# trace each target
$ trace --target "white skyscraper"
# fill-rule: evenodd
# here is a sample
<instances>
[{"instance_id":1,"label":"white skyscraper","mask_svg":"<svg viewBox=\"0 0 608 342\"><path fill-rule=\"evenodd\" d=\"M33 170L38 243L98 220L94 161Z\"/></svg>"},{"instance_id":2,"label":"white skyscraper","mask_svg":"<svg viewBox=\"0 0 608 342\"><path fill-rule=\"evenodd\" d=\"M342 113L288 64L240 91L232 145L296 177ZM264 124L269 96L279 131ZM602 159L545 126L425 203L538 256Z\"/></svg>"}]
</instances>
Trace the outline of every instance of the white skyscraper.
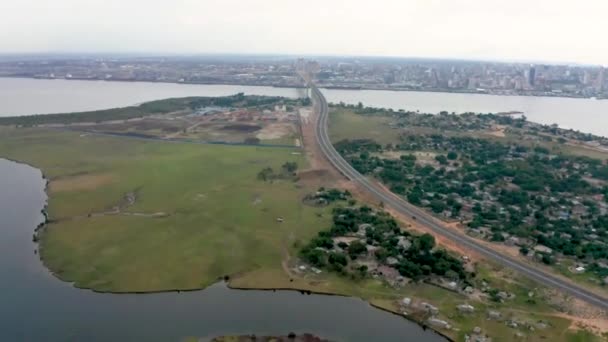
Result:
<instances>
[{"instance_id":1,"label":"white skyscraper","mask_svg":"<svg viewBox=\"0 0 608 342\"><path fill-rule=\"evenodd\" d=\"M605 80L605 69L602 67L600 67L600 68L597 79L596 78L596 83L595 87L597 92L602 92Z\"/></svg>"}]
</instances>

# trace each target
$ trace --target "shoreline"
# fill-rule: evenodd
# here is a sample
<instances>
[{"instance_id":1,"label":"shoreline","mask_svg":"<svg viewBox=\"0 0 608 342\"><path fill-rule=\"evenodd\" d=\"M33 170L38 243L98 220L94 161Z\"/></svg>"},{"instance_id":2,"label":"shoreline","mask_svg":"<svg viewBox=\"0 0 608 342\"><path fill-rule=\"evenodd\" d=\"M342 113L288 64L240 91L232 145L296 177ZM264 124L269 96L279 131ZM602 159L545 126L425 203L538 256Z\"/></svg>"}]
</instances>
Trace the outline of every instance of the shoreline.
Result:
<instances>
[{"instance_id":1,"label":"shoreline","mask_svg":"<svg viewBox=\"0 0 608 342\"><path fill-rule=\"evenodd\" d=\"M84 291L88 291L99 294L114 295L150 295L168 293L192 292L203 291L213 285L219 283L223 283L228 289L238 291L262 291L271 292L282 291L299 292L303 295L333 296L359 299L374 308L400 317L415 324L424 330L429 330L451 342L455 340L441 332L427 325L423 322L379 306L365 299L359 297L337 293L280 287L273 288L265 287L244 287L232 286L230 283L231 276L227 275L218 278L218 281L207 286L199 288L181 289L170 289L150 291L109 291L97 290L93 288L81 287L75 285L75 283L64 279L50 268L45 262L40 252L41 248L40 238L39 234L43 234L49 223L54 221L48 217L48 205L50 198L48 191L50 180L46 176L43 170L26 162L0 156L0 160L5 160L30 167L40 171L42 179L45 183L44 190L46 197L45 203L40 212L44 216L44 220L38 224L34 230L34 236L39 237L32 242L37 246L37 254L43 268L47 272L56 279L66 284L70 284L72 288Z\"/></svg>"},{"instance_id":2,"label":"shoreline","mask_svg":"<svg viewBox=\"0 0 608 342\"><path fill-rule=\"evenodd\" d=\"M487 92L480 92L464 90L453 90L449 91L444 89L414 89L394 88L372 87L353 87L331 86L319 86L320 89L333 90L358 91L379 91L402 92L437 93L452 94L478 95L499 96L522 97L557 98L591 100L608 100L608 98L600 98L571 95L570 96L545 94L540 95L528 94L507 94ZM95 79L77 78L43 78L30 76L8 75L2 75L0 78L7 79L19 79L42 80L79 81L102 82L135 83L155 83L166 84L189 85L213 85L236 86L261 87L282 88L292 89L296 90L301 89L307 89L306 87L294 85L242 83L240 82L184 82L168 81L146 80Z\"/></svg>"}]
</instances>

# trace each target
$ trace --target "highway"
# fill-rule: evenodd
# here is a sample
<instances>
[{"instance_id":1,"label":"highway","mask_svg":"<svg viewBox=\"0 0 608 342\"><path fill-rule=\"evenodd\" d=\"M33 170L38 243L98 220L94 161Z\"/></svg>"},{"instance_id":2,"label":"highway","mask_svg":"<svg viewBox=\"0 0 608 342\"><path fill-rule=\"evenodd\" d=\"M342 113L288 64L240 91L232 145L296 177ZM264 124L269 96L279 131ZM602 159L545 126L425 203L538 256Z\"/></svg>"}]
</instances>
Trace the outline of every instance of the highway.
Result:
<instances>
[{"instance_id":1,"label":"highway","mask_svg":"<svg viewBox=\"0 0 608 342\"><path fill-rule=\"evenodd\" d=\"M436 234L446 238L469 250L476 252L485 257L516 271L545 286L558 289L572 296L604 310L608 310L608 298L601 296L573 283L563 280L535 267L513 258L506 256L463 234L456 232L445 226L429 214L407 202L394 194L371 181L354 169L334 148L329 138L328 131L328 105L324 96L317 87L311 84L312 96L317 111L315 127L316 142L327 160L341 173L350 180L357 183L360 188L366 191L376 199L404 215L414 217L421 224L429 228Z\"/></svg>"}]
</instances>

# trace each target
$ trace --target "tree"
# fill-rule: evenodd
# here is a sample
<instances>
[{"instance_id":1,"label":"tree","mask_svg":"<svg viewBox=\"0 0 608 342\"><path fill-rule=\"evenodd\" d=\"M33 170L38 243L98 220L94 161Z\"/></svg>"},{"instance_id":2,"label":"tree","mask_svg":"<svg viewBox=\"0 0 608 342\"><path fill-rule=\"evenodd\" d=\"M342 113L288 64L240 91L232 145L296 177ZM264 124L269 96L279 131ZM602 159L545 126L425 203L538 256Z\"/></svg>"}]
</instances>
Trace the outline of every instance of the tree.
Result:
<instances>
[{"instance_id":1,"label":"tree","mask_svg":"<svg viewBox=\"0 0 608 342\"><path fill-rule=\"evenodd\" d=\"M458 158L458 154L454 151L449 151L447 155L447 159L452 160L456 160Z\"/></svg>"},{"instance_id":2,"label":"tree","mask_svg":"<svg viewBox=\"0 0 608 342\"><path fill-rule=\"evenodd\" d=\"M272 168L268 167L266 167L258 173L257 178L260 180L266 181L272 179L273 173L273 172Z\"/></svg>"},{"instance_id":3,"label":"tree","mask_svg":"<svg viewBox=\"0 0 608 342\"><path fill-rule=\"evenodd\" d=\"M327 236L318 236L311 241L311 244L315 247L319 247L329 249L333 248L333 240Z\"/></svg>"},{"instance_id":4,"label":"tree","mask_svg":"<svg viewBox=\"0 0 608 342\"><path fill-rule=\"evenodd\" d=\"M351 259L355 259L361 254L367 251L366 245L362 243L358 240L354 240L348 247L348 253Z\"/></svg>"},{"instance_id":5,"label":"tree","mask_svg":"<svg viewBox=\"0 0 608 342\"><path fill-rule=\"evenodd\" d=\"M552 265L554 262L554 260L552 256L548 254L543 254L541 260L544 263L548 265Z\"/></svg>"},{"instance_id":6,"label":"tree","mask_svg":"<svg viewBox=\"0 0 608 342\"><path fill-rule=\"evenodd\" d=\"M505 240L503 236L500 232L494 231L491 238L491 241L495 241L500 242Z\"/></svg>"},{"instance_id":7,"label":"tree","mask_svg":"<svg viewBox=\"0 0 608 342\"><path fill-rule=\"evenodd\" d=\"M341 253L335 252L331 252L328 258L328 262L333 265L338 265L345 266L349 263L345 255Z\"/></svg>"},{"instance_id":8,"label":"tree","mask_svg":"<svg viewBox=\"0 0 608 342\"><path fill-rule=\"evenodd\" d=\"M311 248L307 248L303 250L301 254L303 258L304 259L309 263L314 266L321 267L325 266L325 253L322 251L317 249Z\"/></svg>"},{"instance_id":9,"label":"tree","mask_svg":"<svg viewBox=\"0 0 608 342\"><path fill-rule=\"evenodd\" d=\"M416 239L415 242L420 250L425 251L430 251L435 245L435 240L433 236L427 233L425 233Z\"/></svg>"},{"instance_id":10,"label":"tree","mask_svg":"<svg viewBox=\"0 0 608 342\"><path fill-rule=\"evenodd\" d=\"M282 165L282 169L287 172L290 173L292 173L296 171L298 167L297 163L295 162L287 162Z\"/></svg>"},{"instance_id":11,"label":"tree","mask_svg":"<svg viewBox=\"0 0 608 342\"><path fill-rule=\"evenodd\" d=\"M446 208L446 207L445 203L441 200L432 200L430 204L431 208L435 213L439 213L443 212Z\"/></svg>"},{"instance_id":12,"label":"tree","mask_svg":"<svg viewBox=\"0 0 608 342\"><path fill-rule=\"evenodd\" d=\"M420 188L416 187L415 187L408 193L407 198L409 202L415 205L420 205L422 200L423 194Z\"/></svg>"},{"instance_id":13,"label":"tree","mask_svg":"<svg viewBox=\"0 0 608 342\"><path fill-rule=\"evenodd\" d=\"M442 155L438 155L434 158L439 162L440 165L446 165L448 164L448 160L447 160L446 156Z\"/></svg>"},{"instance_id":14,"label":"tree","mask_svg":"<svg viewBox=\"0 0 608 342\"><path fill-rule=\"evenodd\" d=\"M398 270L401 275L412 279L416 280L421 276L422 272L422 270L420 266L413 262L408 260L403 260L398 266Z\"/></svg>"},{"instance_id":15,"label":"tree","mask_svg":"<svg viewBox=\"0 0 608 342\"><path fill-rule=\"evenodd\" d=\"M248 137L244 139L244 143L246 144L255 145L259 144L261 140L259 138L253 137Z\"/></svg>"},{"instance_id":16,"label":"tree","mask_svg":"<svg viewBox=\"0 0 608 342\"><path fill-rule=\"evenodd\" d=\"M501 292L497 289L493 288L488 291L488 292L490 299L495 302L501 302L502 300L500 296L499 297L499 292Z\"/></svg>"}]
</instances>

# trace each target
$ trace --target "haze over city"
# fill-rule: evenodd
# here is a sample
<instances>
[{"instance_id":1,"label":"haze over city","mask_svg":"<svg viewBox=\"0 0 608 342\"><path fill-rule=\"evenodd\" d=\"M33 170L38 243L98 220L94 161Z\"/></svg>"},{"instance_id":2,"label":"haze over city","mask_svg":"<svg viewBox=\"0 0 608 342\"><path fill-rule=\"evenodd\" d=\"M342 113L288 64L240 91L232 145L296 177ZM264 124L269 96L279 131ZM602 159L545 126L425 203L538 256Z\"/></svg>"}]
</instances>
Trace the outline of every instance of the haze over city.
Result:
<instances>
[{"instance_id":1,"label":"haze over city","mask_svg":"<svg viewBox=\"0 0 608 342\"><path fill-rule=\"evenodd\" d=\"M490 0L429 1L425 0L331 1L314 0L303 2L273 0L183 1L178 2L133 0L128 2L115 0L62 0L50 2L35 0L5 2L1 7L0 18L4 28L0 33L0 53L100 53L116 53L195 54L220 53L387 56L449 58L536 62L558 62L608 65L608 49L603 43L606 30L605 14L608 10L608 3L598 0L568 1L564 0L508 1Z\"/></svg>"}]
</instances>

